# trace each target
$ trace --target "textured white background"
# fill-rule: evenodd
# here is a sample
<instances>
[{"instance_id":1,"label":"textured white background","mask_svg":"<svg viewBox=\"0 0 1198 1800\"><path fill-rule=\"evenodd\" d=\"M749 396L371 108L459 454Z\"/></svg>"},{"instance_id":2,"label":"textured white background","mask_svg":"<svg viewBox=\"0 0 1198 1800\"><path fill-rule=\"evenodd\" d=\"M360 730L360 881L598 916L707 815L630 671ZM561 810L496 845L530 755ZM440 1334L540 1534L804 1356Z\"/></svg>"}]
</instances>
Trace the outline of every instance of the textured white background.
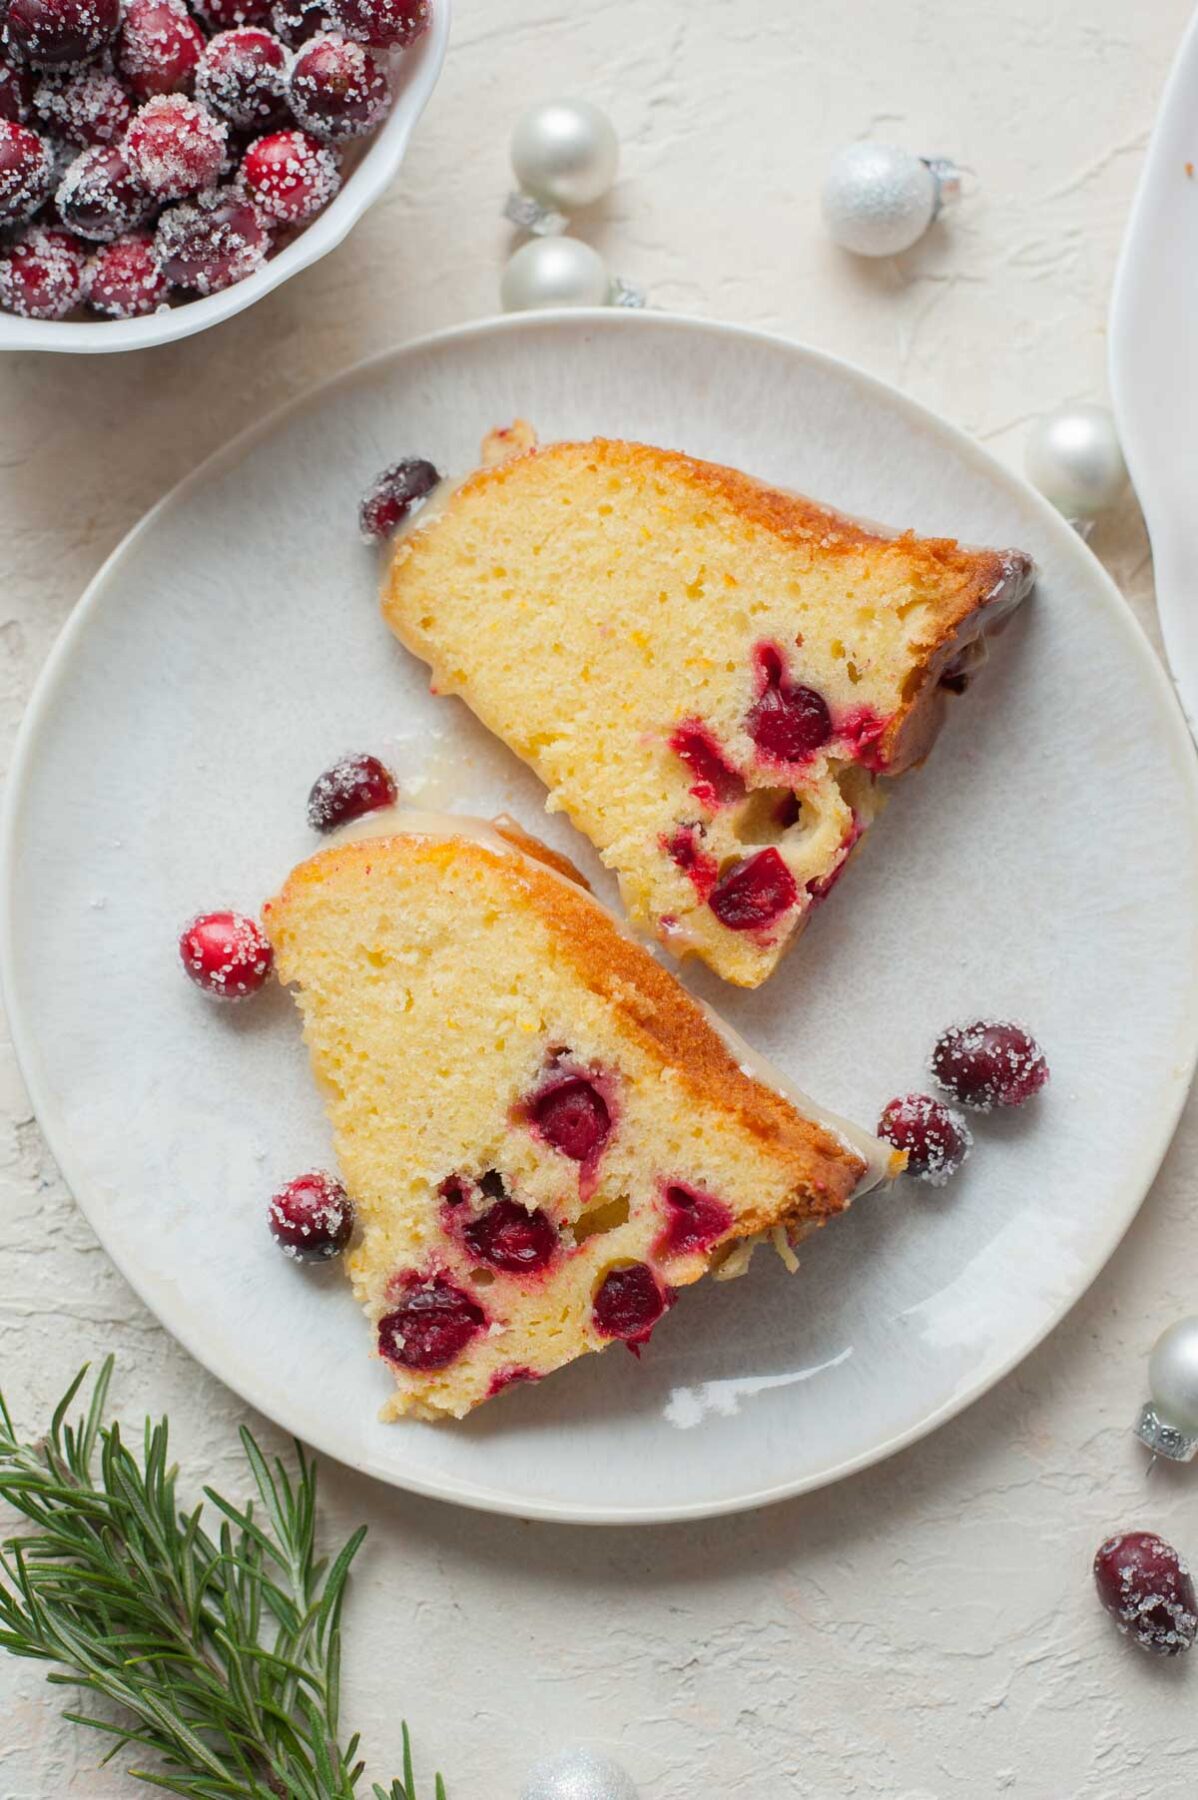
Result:
<instances>
[{"instance_id":1,"label":"textured white background","mask_svg":"<svg viewBox=\"0 0 1198 1800\"><path fill-rule=\"evenodd\" d=\"M74 600L102 558L151 502L233 432L315 381L392 342L493 310L507 232L499 221L510 123L523 103L558 92L584 92L611 111L624 145L623 180L586 233L661 305L773 327L846 355L899 383L1017 462L1028 420L1060 400L1104 396L1104 314L1118 243L1164 74L1189 10L1187 0L1055 0L741 0L461 1L445 74L398 184L338 253L215 333L160 351L103 360L13 356L0 367L1 707L6 751L32 681ZM1018 1374L933 1439L833 1491L742 1519L622 1534L516 1524L406 1498L332 1468L324 1474L330 1529L372 1525L349 1607L347 1715L362 1728L376 1778L396 1768L401 1713L412 1722L424 1767L438 1759L455 1800L513 1800L533 1756L584 1739L620 1755L651 1800L720 1796L911 1800L1017 1795L1029 1800L1172 1800L1198 1785L1193 1667L1150 1663L1120 1641L1095 1606L1087 1569L1094 1546L1111 1528L1148 1523L1198 1553L1198 1473L1158 1468L1150 1480L1126 1426L1142 1396L1144 1355L1162 1325L1198 1303L1193 1181L1198 1112L1194 1105L1130 1236L1084 1302ZM80 1360L116 1349L125 1416L169 1408L180 1454L197 1481L240 1482L229 1450L243 1409L185 1356L133 1299L75 1212L32 1123L10 1052L0 1064L0 1375L20 1421L35 1430ZM915 253L878 267L850 263L821 236L814 200L826 155L841 141L869 132L956 155L978 173L970 202ZM64 1726L34 1666L0 1665L0 1798L114 1797L138 1790ZM1148 546L1131 500L1102 524L1093 545L1153 630Z\"/></svg>"}]
</instances>

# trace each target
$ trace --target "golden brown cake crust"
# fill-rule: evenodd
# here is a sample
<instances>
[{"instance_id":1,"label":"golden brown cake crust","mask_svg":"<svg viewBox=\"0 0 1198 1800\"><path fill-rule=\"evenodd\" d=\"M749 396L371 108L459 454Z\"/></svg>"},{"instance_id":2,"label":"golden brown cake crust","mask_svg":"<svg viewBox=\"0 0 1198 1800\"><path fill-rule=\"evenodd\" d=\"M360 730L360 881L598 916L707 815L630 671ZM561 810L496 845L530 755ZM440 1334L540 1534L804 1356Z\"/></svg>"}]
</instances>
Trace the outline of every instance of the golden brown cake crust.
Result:
<instances>
[{"instance_id":1,"label":"golden brown cake crust","mask_svg":"<svg viewBox=\"0 0 1198 1800\"><path fill-rule=\"evenodd\" d=\"M368 877L376 867L383 876L391 859L421 860L446 873L460 860L474 858L502 864L509 883L518 886L525 901L553 926L555 942L582 981L609 1004L632 1039L659 1063L672 1066L697 1103L728 1115L770 1155L793 1166L796 1192L792 1218L819 1222L845 1209L866 1171L866 1163L836 1136L799 1112L784 1096L745 1073L693 997L640 945L625 935L607 912L591 895L523 852L510 857L470 838L435 839L406 836L362 841L329 847L293 870L279 895L263 908L263 925L280 954L280 974L287 981L286 953L275 928L274 914L285 913L295 892L304 885L318 886L336 863L346 863ZM745 1233L779 1223L775 1208L743 1221Z\"/></svg>"}]
</instances>

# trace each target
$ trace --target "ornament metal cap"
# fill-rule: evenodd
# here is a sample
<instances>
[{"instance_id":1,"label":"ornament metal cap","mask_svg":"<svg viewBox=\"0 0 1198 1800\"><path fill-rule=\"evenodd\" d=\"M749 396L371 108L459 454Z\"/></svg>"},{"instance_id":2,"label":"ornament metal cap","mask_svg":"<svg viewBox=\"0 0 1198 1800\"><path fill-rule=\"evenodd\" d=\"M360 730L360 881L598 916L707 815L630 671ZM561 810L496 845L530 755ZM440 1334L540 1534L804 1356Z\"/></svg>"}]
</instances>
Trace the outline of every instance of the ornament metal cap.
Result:
<instances>
[{"instance_id":1,"label":"ornament metal cap","mask_svg":"<svg viewBox=\"0 0 1198 1800\"><path fill-rule=\"evenodd\" d=\"M945 207L956 203L962 196L964 171L949 158L936 156L926 157L920 158L931 174L935 185L935 202L932 216L933 222Z\"/></svg>"},{"instance_id":2,"label":"ornament metal cap","mask_svg":"<svg viewBox=\"0 0 1198 1800\"><path fill-rule=\"evenodd\" d=\"M1144 1404L1135 1427L1135 1434L1153 1454L1175 1462L1188 1463L1198 1454L1198 1436L1192 1436L1180 1429L1166 1423L1152 1402Z\"/></svg>"}]
</instances>

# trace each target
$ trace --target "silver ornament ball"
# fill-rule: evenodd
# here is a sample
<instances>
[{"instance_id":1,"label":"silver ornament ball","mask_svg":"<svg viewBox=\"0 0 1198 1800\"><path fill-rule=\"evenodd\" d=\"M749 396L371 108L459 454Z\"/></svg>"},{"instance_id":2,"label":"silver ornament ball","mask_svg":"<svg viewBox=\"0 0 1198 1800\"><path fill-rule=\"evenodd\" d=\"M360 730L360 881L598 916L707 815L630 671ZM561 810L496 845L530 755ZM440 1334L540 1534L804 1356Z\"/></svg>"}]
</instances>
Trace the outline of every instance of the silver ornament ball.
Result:
<instances>
[{"instance_id":1,"label":"silver ornament ball","mask_svg":"<svg viewBox=\"0 0 1198 1800\"><path fill-rule=\"evenodd\" d=\"M1149 1387L1158 1411L1169 1423L1191 1435L1198 1435L1198 1316L1189 1316L1176 1322L1161 1335L1153 1349L1149 1363Z\"/></svg>"},{"instance_id":2,"label":"silver ornament ball","mask_svg":"<svg viewBox=\"0 0 1198 1800\"><path fill-rule=\"evenodd\" d=\"M875 257L894 255L911 247L923 236L945 199L956 192L956 172L948 162L926 160L898 146L866 140L843 147L830 162L822 193L822 213L831 238L844 248L859 255Z\"/></svg>"},{"instance_id":3,"label":"silver ornament ball","mask_svg":"<svg viewBox=\"0 0 1198 1800\"><path fill-rule=\"evenodd\" d=\"M500 291L504 311L517 311L566 306L602 306L609 302L612 281L603 259L589 245L575 238L559 237L533 238L516 250L502 273Z\"/></svg>"},{"instance_id":4,"label":"silver ornament ball","mask_svg":"<svg viewBox=\"0 0 1198 1800\"><path fill-rule=\"evenodd\" d=\"M1035 425L1026 445L1025 468L1032 483L1069 519L1089 520L1118 499L1127 484L1127 471L1112 415L1104 407L1078 402L1049 413Z\"/></svg>"},{"instance_id":5,"label":"silver ornament ball","mask_svg":"<svg viewBox=\"0 0 1198 1800\"><path fill-rule=\"evenodd\" d=\"M614 1761L586 1749L573 1749L539 1763L532 1771L522 1791L521 1800L639 1800L638 1790L626 1772Z\"/></svg>"},{"instance_id":6,"label":"silver ornament ball","mask_svg":"<svg viewBox=\"0 0 1198 1800\"><path fill-rule=\"evenodd\" d=\"M619 142L607 116L588 101L565 99L540 104L526 111L516 123L511 142L511 163L521 189L567 212L600 199L615 181L619 158Z\"/></svg>"}]
</instances>

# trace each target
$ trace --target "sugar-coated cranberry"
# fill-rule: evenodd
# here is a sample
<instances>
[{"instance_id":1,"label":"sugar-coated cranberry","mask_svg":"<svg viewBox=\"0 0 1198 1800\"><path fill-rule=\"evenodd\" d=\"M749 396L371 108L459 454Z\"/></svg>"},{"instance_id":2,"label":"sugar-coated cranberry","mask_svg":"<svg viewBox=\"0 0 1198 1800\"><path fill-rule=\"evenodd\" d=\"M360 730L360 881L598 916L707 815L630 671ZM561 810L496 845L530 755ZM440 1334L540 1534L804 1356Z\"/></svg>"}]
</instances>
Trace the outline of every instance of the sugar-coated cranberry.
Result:
<instances>
[{"instance_id":1,"label":"sugar-coated cranberry","mask_svg":"<svg viewBox=\"0 0 1198 1800\"><path fill-rule=\"evenodd\" d=\"M274 0L270 14L271 24L275 33L285 44L294 49L309 41L312 37L334 30L335 23L324 0Z\"/></svg>"},{"instance_id":2,"label":"sugar-coated cranberry","mask_svg":"<svg viewBox=\"0 0 1198 1800\"><path fill-rule=\"evenodd\" d=\"M527 1274L540 1271L550 1262L559 1243L558 1232L549 1217L539 1209L530 1212L518 1202L508 1199L499 1199L485 1212L470 1222L463 1231L463 1239L472 1255L506 1272Z\"/></svg>"},{"instance_id":3,"label":"sugar-coated cranberry","mask_svg":"<svg viewBox=\"0 0 1198 1800\"><path fill-rule=\"evenodd\" d=\"M802 762L818 750L832 737L832 722L826 702L815 689L787 681L782 655L774 645L764 644L758 647L756 656L762 687L759 697L746 716L746 729L761 752L772 760L789 763Z\"/></svg>"},{"instance_id":4,"label":"sugar-coated cranberry","mask_svg":"<svg viewBox=\"0 0 1198 1800\"><path fill-rule=\"evenodd\" d=\"M567 1157L580 1163L592 1162L603 1149L611 1130L610 1109L596 1084L583 1075L569 1074L551 1082L532 1098L529 1104L529 1119L535 1133Z\"/></svg>"},{"instance_id":5,"label":"sugar-coated cranberry","mask_svg":"<svg viewBox=\"0 0 1198 1800\"><path fill-rule=\"evenodd\" d=\"M789 868L777 849L772 846L734 864L722 877L709 897L708 904L722 924L734 931L764 930L797 904L799 896L797 885Z\"/></svg>"},{"instance_id":6,"label":"sugar-coated cranberry","mask_svg":"<svg viewBox=\"0 0 1198 1800\"><path fill-rule=\"evenodd\" d=\"M81 146L113 143L122 136L133 113L128 94L116 76L102 68L87 68L43 74L34 93L34 104L39 117L49 128L71 143Z\"/></svg>"},{"instance_id":7,"label":"sugar-coated cranberry","mask_svg":"<svg viewBox=\"0 0 1198 1800\"><path fill-rule=\"evenodd\" d=\"M86 268L85 298L92 309L108 317L125 318L144 316L159 310L167 304L171 287L160 266L152 236L143 233L128 235L98 249Z\"/></svg>"},{"instance_id":8,"label":"sugar-coated cranberry","mask_svg":"<svg viewBox=\"0 0 1198 1800\"><path fill-rule=\"evenodd\" d=\"M677 727L669 739L669 746L685 764L695 779L690 791L700 804L714 811L723 805L744 799L746 791L742 777L727 761L711 732L697 720L687 720Z\"/></svg>"},{"instance_id":9,"label":"sugar-coated cranberry","mask_svg":"<svg viewBox=\"0 0 1198 1800\"><path fill-rule=\"evenodd\" d=\"M430 0L329 0L338 26L346 35L379 49L394 49L411 45L428 29L432 14Z\"/></svg>"},{"instance_id":10,"label":"sugar-coated cranberry","mask_svg":"<svg viewBox=\"0 0 1198 1800\"><path fill-rule=\"evenodd\" d=\"M0 308L24 317L51 320L64 319L79 303L83 290L86 259L83 243L64 228L37 225L0 255Z\"/></svg>"},{"instance_id":11,"label":"sugar-coated cranberry","mask_svg":"<svg viewBox=\"0 0 1198 1800\"><path fill-rule=\"evenodd\" d=\"M159 200L179 199L212 185L220 175L228 129L225 123L180 93L158 95L145 103L134 116L123 141L123 148L132 170L147 191Z\"/></svg>"},{"instance_id":12,"label":"sugar-coated cranberry","mask_svg":"<svg viewBox=\"0 0 1198 1800\"><path fill-rule=\"evenodd\" d=\"M256 993L269 978L273 964L273 948L254 919L230 910L200 915L184 929L179 941L179 951L186 973L202 989L218 998L239 999Z\"/></svg>"},{"instance_id":13,"label":"sugar-coated cranberry","mask_svg":"<svg viewBox=\"0 0 1198 1800\"><path fill-rule=\"evenodd\" d=\"M911 1094L891 1100L882 1112L877 1134L907 1154L906 1172L934 1186L944 1185L968 1157L972 1143L972 1134L964 1118L939 1100L924 1094Z\"/></svg>"},{"instance_id":14,"label":"sugar-coated cranberry","mask_svg":"<svg viewBox=\"0 0 1198 1800\"><path fill-rule=\"evenodd\" d=\"M660 1284L647 1264L639 1262L610 1269L600 1285L593 1300L593 1318L596 1329L605 1337L622 1339L630 1343L645 1342L673 1297Z\"/></svg>"},{"instance_id":15,"label":"sugar-coated cranberry","mask_svg":"<svg viewBox=\"0 0 1198 1800\"><path fill-rule=\"evenodd\" d=\"M432 463L423 458L407 457L385 468L374 479L359 503L359 529L366 542L382 542L391 536L417 503L426 497L442 478Z\"/></svg>"},{"instance_id":16,"label":"sugar-coated cranberry","mask_svg":"<svg viewBox=\"0 0 1198 1800\"><path fill-rule=\"evenodd\" d=\"M322 139L353 138L371 131L380 121L390 105L390 91L386 68L371 49L332 32L313 37L298 53L290 78L288 100L300 126Z\"/></svg>"},{"instance_id":17,"label":"sugar-coated cranberry","mask_svg":"<svg viewBox=\"0 0 1198 1800\"><path fill-rule=\"evenodd\" d=\"M731 1209L716 1197L699 1189L680 1183L669 1183L664 1190L666 1222L653 1247L656 1255L663 1257L694 1255L707 1250L732 1229L735 1221Z\"/></svg>"},{"instance_id":18,"label":"sugar-coated cranberry","mask_svg":"<svg viewBox=\"0 0 1198 1800\"><path fill-rule=\"evenodd\" d=\"M400 1304L378 1321L379 1352L386 1359L412 1369L431 1372L446 1367L460 1356L477 1332L484 1326L486 1317L481 1307L465 1292L443 1277L411 1278Z\"/></svg>"},{"instance_id":19,"label":"sugar-coated cranberry","mask_svg":"<svg viewBox=\"0 0 1198 1800\"><path fill-rule=\"evenodd\" d=\"M53 184L53 161L48 143L35 132L22 125L7 119L0 119L0 224L20 223L36 211L49 195Z\"/></svg>"},{"instance_id":20,"label":"sugar-coated cranberry","mask_svg":"<svg viewBox=\"0 0 1198 1800\"><path fill-rule=\"evenodd\" d=\"M1010 1021L980 1021L945 1031L934 1045L930 1067L937 1084L963 1104L983 1112L996 1107L1018 1107L1034 1096L1049 1079L1049 1069L1041 1048L1026 1030Z\"/></svg>"},{"instance_id":21,"label":"sugar-coated cranberry","mask_svg":"<svg viewBox=\"0 0 1198 1800\"><path fill-rule=\"evenodd\" d=\"M27 123L34 114L35 77L30 71L5 57L0 56L0 119L15 123Z\"/></svg>"},{"instance_id":22,"label":"sugar-coated cranberry","mask_svg":"<svg viewBox=\"0 0 1198 1800\"><path fill-rule=\"evenodd\" d=\"M1151 1532L1135 1531L1115 1535L1101 1545L1094 1559L1094 1575L1099 1597L1120 1628L1146 1651L1171 1657L1189 1650L1198 1635L1198 1601L1188 1567L1173 1547Z\"/></svg>"},{"instance_id":23,"label":"sugar-coated cranberry","mask_svg":"<svg viewBox=\"0 0 1198 1800\"><path fill-rule=\"evenodd\" d=\"M242 176L247 190L265 215L286 224L301 224L315 215L336 193L342 180L334 151L311 135L297 129L274 133L251 144L242 163Z\"/></svg>"},{"instance_id":24,"label":"sugar-coated cranberry","mask_svg":"<svg viewBox=\"0 0 1198 1800\"><path fill-rule=\"evenodd\" d=\"M313 1171L295 1178L273 1195L268 1206L268 1224L276 1243L293 1259L307 1264L326 1261L340 1254L348 1246L354 1227L354 1208L342 1183L324 1171Z\"/></svg>"},{"instance_id":25,"label":"sugar-coated cranberry","mask_svg":"<svg viewBox=\"0 0 1198 1800\"><path fill-rule=\"evenodd\" d=\"M287 115L285 92L289 59L287 49L277 37L263 28L248 26L222 32L208 43L196 71L195 96L210 111L237 129L260 130L283 122Z\"/></svg>"},{"instance_id":26,"label":"sugar-coated cranberry","mask_svg":"<svg viewBox=\"0 0 1198 1800\"><path fill-rule=\"evenodd\" d=\"M260 25L270 17L270 0L192 0L193 9L210 32L217 34L245 25Z\"/></svg>"},{"instance_id":27,"label":"sugar-coated cranberry","mask_svg":"<svg viewBox=\"0 0 1198 1800\"><path fill-rule=\"evenodd\" d=\"M265 261L270 242L268 231L252 203L232 189L219 189L200 194L196 199L169 208L160 216L156 236L156 250L165 274L173 284L204 294L215 293L254 273Z\"/></svg>"},{"instance_id":28,"label":"sugar-coated cranberry","mask_svg":"<svg viewBox=\"0 0 1198 1800\"><path fill-rule=\"evenodd\" d=\"M68 168L57 190L56 203L62 222L83 237L98 242L110 241L123 234L147 216L152 204L144 188L133 172L121 149L113 145L96 145L81 151Z\"/></svg>"},{"instance_id":29,"label":"sugar-coated cranberry","mask_svg":"<svg viewBox=\"0 0 1198 1800\"><path fill-rule=\"evenodd\" d=\"M395 779L379 759L368 753L342 757L318 777L308 796L307 817L311 829L324 833L330 832L365 814L395 804L398 792Z\"/></svg>"},{"instance_id":30,"label":"sugar-coated cranberry","mask_svg":"<svg viewBox=\"0 0 1198 1800\"><path fill-rule=\"evenodd\" d=\"M673 862L689 877L700 899L707 899L718 881L718 863L714 855L704 848L705 830L701 824L693 822L679 826L664 843L664 847Z\"/></svg>"},{"instance_id":31,"label":"sugar-coated cranberry","mask_svg":"<svg viewBox=\"0 0 1198 1800\"><path fill-rule=\"evenodd\" d=\"M6 36L11 53L20 61L40 67L53 67L79 63L93 56L116 35L120 21L120 0L9 0L6 23Z\"/></svg>"},{"instance_id":32,"label":"sugar-coated cranberry","mask_svg":"<svg viewBox=\"0 0 1198 1800\"><path fill-rule=\"evenodd\" d=\"M204 36L181 0L128 0L121 26L117 48L118 67L132 95L143 100L170 93L190 92L205 43Z\"/></svg>"}]
</instances>

